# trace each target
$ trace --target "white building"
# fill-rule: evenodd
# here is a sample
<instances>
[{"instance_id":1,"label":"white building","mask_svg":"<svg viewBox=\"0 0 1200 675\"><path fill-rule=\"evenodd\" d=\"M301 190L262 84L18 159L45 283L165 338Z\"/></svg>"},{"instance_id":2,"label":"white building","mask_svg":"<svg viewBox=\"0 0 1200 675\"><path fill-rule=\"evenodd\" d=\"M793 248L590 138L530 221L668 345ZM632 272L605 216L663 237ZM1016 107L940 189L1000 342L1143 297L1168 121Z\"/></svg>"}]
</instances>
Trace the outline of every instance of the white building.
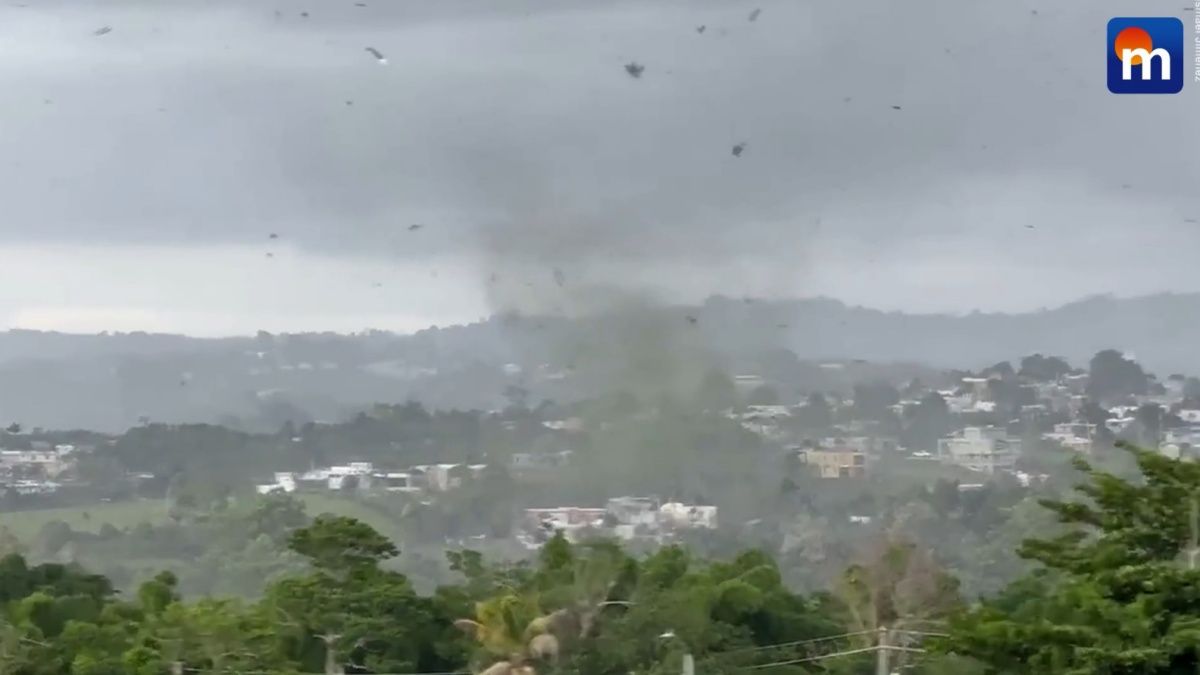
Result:
<instances>
[{"instance_id":1,"label":"white building","mask_svg":"<svg viewBox=\"0 0 1200 675\"><path fill-rule=\"evenodd\" d=\"M0 466L10 472L22 469L28 470L35 469L42 471L47 477L55 477L62 473L72 465L73 460L68 456L72 453L61 453L52 449L35 449L33 450L0 450Z\"/></svg>"},{"instance_id":2,"label":"white building","mask_svg":"<svg viewBox=\"0 0 1200 675\"><path fill-rule=\"evenodd\" d=\"M529 508L524 511L526 527L535 533L541 539L548 538L558 531L562 531L565 537L570 541L576 541L579 534L586 530L603 528L606 510L602 508L570 507L555 507L553 508Z\"/></svg>"},{"instance_id":3,"label":"white building","mask_svg":"<svg viewBox=\"0 0 1200 675\"><path fill-rule=\"evenodd\" d=\"M1009 438L1004 428L990 427L968 427L938 441L938 455L942 461L975 471L991 474L999 470L1010 470L1021 450L1021 440Z\"/></svg>"},{"instance_id":4,"label":"white building","mask_svg":"<svg viewBox=\"0 0 1200 675\"><path fill-rule=\"evenodd\" d=\"M369 488L371 481L371 476L374 470L373 464L369 462L352 462L346 465L332 466L328 469L327 485L330 490L340 490L348 484L355 484L361 488Z\"/></svg>"},{"instance_id":5,"label":"white building","mask_svg":"<svg viewBox=\"0 0 1200 675\"><path fill-rule=\"evenodd\" d=\"M424 490L418 483L416 476L409 472L390 472L388 473L378 473L373 476L373 483L382 485L387 492L410 493L418 493Z\"/></svg>"},{"instance_id":6,"label":"white building","mask_svg":"<svg viewBox=\"0 0 1200 675\"><path fill-rule=\"evenodd\" d=\"M705 505L687 505L677 502L669 502L660 506L659 513L660 517L659 524L663 527L679 529L717 529L717 507Z\"/></svg>"},{"instance_id":7,"label":"white building","mask_svg":"<svg viewBox=\"0 0 1200 675\"><path fill-rule=\"evenodd\" d=\"M22 495L38 495L53 494L59 489L60 484L50 481L18 480L10 484L9 488Z\"/></svg>"},{"instance_id":8,"label":"white building","mask_svg":"<svg viewBox=\"0 0 1200 675\"><path fill-rule=\"evenodd\" d=\"M1055 423L1053 432L1043 434L1041 438L1056 442L1066 448L1084 454L1091 454L1093 447L1093 440L1096 430L1096 425L1082 422Z\"/></svg>"}]
</instances>

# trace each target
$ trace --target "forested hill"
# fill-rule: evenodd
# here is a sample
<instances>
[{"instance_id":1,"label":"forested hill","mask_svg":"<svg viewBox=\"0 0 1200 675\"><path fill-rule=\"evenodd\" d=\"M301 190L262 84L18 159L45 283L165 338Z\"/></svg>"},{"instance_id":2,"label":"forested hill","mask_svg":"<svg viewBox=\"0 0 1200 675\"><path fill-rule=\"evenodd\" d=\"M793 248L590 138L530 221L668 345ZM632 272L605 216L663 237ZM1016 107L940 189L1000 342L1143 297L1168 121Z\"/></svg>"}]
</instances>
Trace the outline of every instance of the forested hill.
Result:
<instances>
[{"instance_id":1,"label":"forested hill","mask_svg":"<svg viewBox=\"0 0 1200 675\"><path fill-rule=\"evenodd\" d=\"M427 329L408 336L388 333L269 335L208 339L146 333L79 335L18 330L0 333L0 418L30 425L118 430L145 417L163 421L212 421L261 420L265 425L294 415L297 408L316 418L332 418L365 404L418 399L430 406L487 408L502 404L506 386L521 386L541 397L570 397L602 387L623 385L621 378L645 372L644 365L673 361L682 370L716 361L727 369L768 375L792 367L792 381L802 380L806 371L795 364L838 359L917 363L940 368L973 368L1031 353L1057 354L1081 365L1096 351L1110 347L1133 353L1151 372L1200 372L1200 353L1193 348L1194 335L1200 334L1200 294L1165 294L1127 299L1096 297L1045 311L1017 314L914 315L854 307L829 299L775 301L714 297L697 307L638 307L580 319L504 315L469 325ZM502 370L505 364L519 364L522 374Z\"/></svg>"}]
</instances>

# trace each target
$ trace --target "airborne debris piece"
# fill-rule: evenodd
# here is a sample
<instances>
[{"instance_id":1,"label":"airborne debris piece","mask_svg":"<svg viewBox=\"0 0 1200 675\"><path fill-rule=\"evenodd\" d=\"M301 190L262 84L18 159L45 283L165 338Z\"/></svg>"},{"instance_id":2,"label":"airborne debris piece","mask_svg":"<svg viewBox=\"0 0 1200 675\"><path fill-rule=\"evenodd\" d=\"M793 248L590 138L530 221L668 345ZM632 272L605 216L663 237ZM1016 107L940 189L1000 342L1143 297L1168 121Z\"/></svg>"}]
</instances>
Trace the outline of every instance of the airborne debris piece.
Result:
<instances>
[{"instance_id":1,"label":"airborne debris piece","mask_svg":"<svg viewBox=\"0 0 1200 675\"><path fill-rule=\"evenodd\" d=\"M898 111L902 110L902 107L898 105L892 105L891 108Z\"/></svg>"},{"instance_id":2,"label":"airborne debris piece","mask_svg":"<svg viewBox=\"0 0 1200 675\"><path fill-rule=\"evenodd\" d=\"M346 106L351 106L355 103L351 100L346 100L345 103Z\"/></svg>"},{"instance_id":3,"label":"airborne debris piece","mask_svg":"<svg viewBox=\"0 0 1200 675\"><path fill-rule=\"evenodd\" d=\"M356 1L355 6L360 7L365 7L367 6L366 3L358 2L357 3Z\"/></svg>"},{"instance_id":4,"label":"airborne debris piece","mask_svg":"<svg viewBox=\"0 0 1200 675\"><path fill-rule=\"evenodd\" d=\"M696 26L696 31L699 35L704 33L706 29L706 25L701 25L697 27Z\"/></svg>"},{"instance_id":5,"label":"airborne debris piece","mask_svg":"<svg viewBox=\"0 0 1200 675\"><path fill-rule=\"evenodd\" d=\"M99 28L94 31L94 35L101 36L110 33L113 29L109 26L104 26Z\"/></svg>"},{"instance_id":6,"label":"airborne debris piece","mask_svg":"<svg viewBox=\"0 0 1200 675\"><path fill-rule=\"evenodd\" d=\"M1193 218L1186 218L1185 217L1184 222L1189 223L1198 223L1197 219Z\"/></svg>"},{"instance_id":7,"label":"airborne debris piece","mask_svg":"<svg viewBox=\"0 0 1200 675\"><path fill-rule=\"evenodd\" d=\"M306 11L302 12L300 12L300 16L304 18L308 18L309 17L309 13Z\"/></svg>"},{"instance_id":8,"label":"airborne debris piece","mask_svg":"<svg viewBox=\"0 0 1200 675\"><path fill-rule=\"evenodd\" d=\"M365 50L375 57L378 62L382 65L386 65L388 62L386 58L380 51L373 47L367 46Z\"/></svg>"},{"instance_id":9,"label":"airborne debris piece","mask_svg":"<svg viewBox=\"0 0 1200 675\"><path fill-rule=\"evenodd\" d=\"M746 147L746 142L741 142L734 145L731 150L733 157L740 157L743 153Z\"/></svg>"},{"instance_id":10,"label":"airborne debris piece","mask_svg":"<svg viewBox=\"0 0 1200 675\"><path fill-rule=\"evenodd\" d=\"M421 224L410 224L407 229L410 231L416 231L422 228L424 226Z\"/></svg>"},{"instance_id":11,"label":"airborne debris piece","mask_svg":"<svg viewBox=\"0 0 1200 675\"><path fill-rule=\"evenodd\" d=\"M781 329L788 328L790 324L785 323L781 323L776 325L776 327Z\"/></svg>"},{"instance_id":12,"label":"airborne debris piece","mask_svg":"<svg viewBox=\"0 0 1200 675\"><path fill-rule=\"evenodd\" d=\"M749 14L748 19L751 23L752 22L756 21L762 11L761 8L756 8Z\"/></svg>"},{"instance_id":13,"label":"airborne debris piece","mask_svg":"<svg viewBox=\"0 0 1200 675\"><path fill-rule=\"evenodd\" d=\"M635 78L640 78L645 69L644 66L636 62L631 62L625 65L626 72L631 76Z\"/></svg>"},{"instance_id":14,"label":"airborne debris piece","mask_svg":"<svg viewBox=\"0 0 1200 675\"><path fill-rule=\"evenodd\" d=\"M553 276L556 284L560 287L565 286L565 277L561 269L557 268L553 268Z\"/></svg>"},{"instance_id":15,"label":"airborne debris piece","mask_svg":"<svg viewBox=\"0 0 1200 675\"><path fill-rule=\"evenodd\" d=\"M268 235L268 238L274 240L274 239L278 239L278 234L273 232Z\"/></svg>"},{"instance_id":16,"label":"airborne debris piece","mask_svg":"<svg viewBox=\"0 0 1200 675\"><path fill-rule=\"evenodd\" d=\"M694 316L690 315L686 315L686 319L690 324L694 325L698 323L698 319Z\"/></svg>"},{"instance_id":17,"label":"airborne debris piece","mask_svg":"<svg viewBox=\"0 0 1200 675\"><path fill-rule=\"evenodd\" d=\"M275 255L271 252L267 252L265 255L265 257L269 258L273 258L274 256Z\"/></svg>"}]
</instances>

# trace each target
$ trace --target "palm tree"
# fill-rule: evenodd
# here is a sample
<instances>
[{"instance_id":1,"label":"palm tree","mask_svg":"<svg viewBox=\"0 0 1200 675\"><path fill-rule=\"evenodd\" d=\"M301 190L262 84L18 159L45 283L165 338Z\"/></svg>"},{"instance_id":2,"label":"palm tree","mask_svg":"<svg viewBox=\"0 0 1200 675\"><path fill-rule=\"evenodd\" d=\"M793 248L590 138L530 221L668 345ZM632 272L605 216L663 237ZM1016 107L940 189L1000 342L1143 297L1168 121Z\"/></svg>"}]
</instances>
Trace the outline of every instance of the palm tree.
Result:
<instances>
[{"instance_id":1,"label":"palm tree","mask_svg":"<svg viewBox=\"0 0 1200 675\"><path fill-rule=\"evenodd\" d=\"M456 626L477 640L488 654L499 659L482 671L478 675L535 675L536 671L530 663L538 661L547 661L552 663L557 660L559 649L559 640L551 631L556 624L555 615L539 616L537 605L531 598L507 593L476 605L476 619L461 619L454 622Z\"/></svg>"}]
</instances>

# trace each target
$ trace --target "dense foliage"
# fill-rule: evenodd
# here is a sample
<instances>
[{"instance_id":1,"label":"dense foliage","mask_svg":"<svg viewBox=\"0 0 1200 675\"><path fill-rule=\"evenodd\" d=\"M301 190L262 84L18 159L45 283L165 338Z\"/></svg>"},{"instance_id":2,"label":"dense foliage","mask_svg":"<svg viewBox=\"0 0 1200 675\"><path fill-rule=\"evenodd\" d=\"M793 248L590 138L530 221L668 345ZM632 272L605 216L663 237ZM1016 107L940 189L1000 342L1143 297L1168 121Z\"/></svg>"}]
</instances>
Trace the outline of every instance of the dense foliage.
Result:
<instances>
[{"instance_id":1,"label":"dense foliage","mask_svg":"<svg viewBox=\"0 0 1200 675\"><path fill-rule=\"evenodd\" d=\"M674 671L683 652L690 652L704 672L730 672L758 664L804 657L807 641L851 632L846 647L869 642L877 625L907 617L942 616L958 605L953 581L927 560L917 561L908 545L889 545L846 573L845 593L803 596L787 589L774 559L758 550L744 551L727 562L704 562L681 546L667 546L646 557L635 558L614 543L602 540L572 545L559 535L549 541L531 563L490 564L474 550L449 551L447 559L460 581L420 594L404 575L387 567L398 551L392 543L360 521L326 514L287 535L287 546L307 564L272 581L261 599L253 602L209 597L191 602L180 596L174 575L165 572L141 584L134 594L117 595L108 580L75 566L49 563L31 566L18 553L0 559L0 603L4 608L0 641L0 672L9 675L204 673L371 672L566 672L596 675Z\"/></svg>"},{"instance_id":2,"label":"dense foliage","mask_svg":"<svg viewBox=\"0 0 1200 675\"><path fill-rule=\"evenodd\" d=\"M1082 464L1089 480L1077 489L1085 500L1044 502L1070 530L1058 537L1027 540L1020 553L1042 565L1042 569L957 619L951 636L941 646L944 650L970 655L988 664L991 672L1018 675L1191 675L1200 665L1200 464L1171 460L1159 454L1126 446L1135 457L1144 480L1133 482Z\"/></svg>"}]
</instances>

